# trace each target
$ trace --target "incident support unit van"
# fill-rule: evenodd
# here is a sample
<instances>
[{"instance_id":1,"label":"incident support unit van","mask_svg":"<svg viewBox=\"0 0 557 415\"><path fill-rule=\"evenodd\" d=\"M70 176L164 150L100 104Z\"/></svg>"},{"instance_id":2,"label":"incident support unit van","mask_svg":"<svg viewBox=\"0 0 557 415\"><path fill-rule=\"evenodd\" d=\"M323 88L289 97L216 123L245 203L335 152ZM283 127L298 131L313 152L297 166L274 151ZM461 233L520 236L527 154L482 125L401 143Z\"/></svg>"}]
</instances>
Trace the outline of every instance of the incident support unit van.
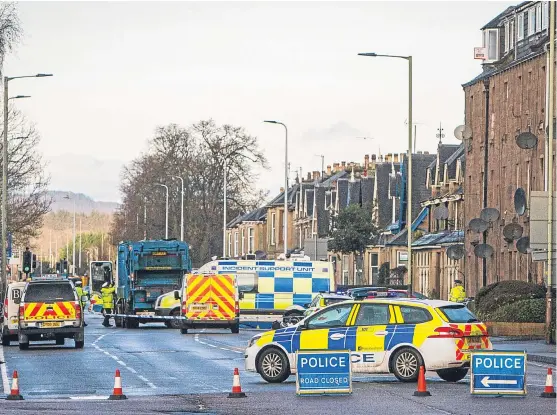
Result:
<instances>
[{"instance_id":1,"label":"incident support unit van","mask_svg":"<svg viewBox=\"0 0 557 415\"><path fill-rule=\"evenodd\" d=\"M229 274L188 274L184 276L182 291L182 295L175 293L175 298L182 301L181 311L180 330L182 334L186 334L188 329L203 328L230 328L233 333L239 333L239 294L236 276Z\"/></svg>"},{"instance_id":2,"label":"incident support unit van","mask_svg":"<svg viewBox=\"0 0 557 415\"><path fill-rule=\"evenodd\" d=\"M2 346L9 346L11 341L18 341L18 325L19 321L18 318L19 306L26 283L25 280L8 284L5 295L2 313L1 331L2 335Z\"/></svg>"}]
</instances>

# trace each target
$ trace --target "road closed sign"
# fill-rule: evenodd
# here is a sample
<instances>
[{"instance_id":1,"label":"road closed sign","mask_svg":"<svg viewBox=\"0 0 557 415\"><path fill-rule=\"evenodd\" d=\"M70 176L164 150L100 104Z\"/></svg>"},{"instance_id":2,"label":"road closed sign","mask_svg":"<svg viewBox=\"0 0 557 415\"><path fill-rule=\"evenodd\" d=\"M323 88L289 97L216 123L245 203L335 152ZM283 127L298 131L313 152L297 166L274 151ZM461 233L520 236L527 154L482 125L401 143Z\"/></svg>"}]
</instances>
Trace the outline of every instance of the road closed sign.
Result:
<instances>
[{"instance_id":1,"label":"road closed sign","mask_svg":"<svg viewBox=\"0 0 557 415\"><path fill-rule=\"evenodd\" d=\"M324 395L341 394L348 394L352 393L352 383L350 355L350 351L346 350L328 351L306 351L300 351L296 353L297 371L296 381L297 385L297 395L313 395L320 394Z\"/></svg>"},{"instance_id":2,"label":"road closed sign","mask_svg":"<svg viewBox=\"0 0 557 415\"><path fill-rule=\"evenodd\" d=\"M526 395L526 352L500 351L492 350L490 351L472 353L471 358L471 378L470 385L472 394L481 395Z\"/></svg>"}]
</instances>

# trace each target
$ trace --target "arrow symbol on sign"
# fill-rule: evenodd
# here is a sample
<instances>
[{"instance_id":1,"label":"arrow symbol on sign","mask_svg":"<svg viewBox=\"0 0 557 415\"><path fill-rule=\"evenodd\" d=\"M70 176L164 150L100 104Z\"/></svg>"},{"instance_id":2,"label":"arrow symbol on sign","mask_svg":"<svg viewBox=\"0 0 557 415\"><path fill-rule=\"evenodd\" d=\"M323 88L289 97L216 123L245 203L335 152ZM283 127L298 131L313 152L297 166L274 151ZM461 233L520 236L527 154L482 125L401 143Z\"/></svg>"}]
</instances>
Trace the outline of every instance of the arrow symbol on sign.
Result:
<instances>
[{"instance_id":1,"label":"arrow symbol on sign","mask_svg":"<svg viewBox=\"0 0 557 415\"><path fill-rule=\"evenodd\" d=\"M489 388L491 384L492 385L515 385L517 384L517 380L490 380L489 376L486 376L482 378L481 383L484 387Z\"/></svg>"}]
</instances>

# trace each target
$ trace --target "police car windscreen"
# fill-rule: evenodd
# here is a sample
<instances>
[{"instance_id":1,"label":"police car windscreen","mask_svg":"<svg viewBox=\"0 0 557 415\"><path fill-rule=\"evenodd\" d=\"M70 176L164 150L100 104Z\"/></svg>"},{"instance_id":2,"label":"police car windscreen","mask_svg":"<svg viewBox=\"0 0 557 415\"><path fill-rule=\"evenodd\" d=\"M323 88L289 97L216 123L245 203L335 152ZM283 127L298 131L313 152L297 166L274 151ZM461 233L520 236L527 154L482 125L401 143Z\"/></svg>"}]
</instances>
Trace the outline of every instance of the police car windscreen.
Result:
<instances>
[{"instance_id":1,"label":"police car windscreen","mask_svg":"<svg viewBox=\"0 0 557 415\"><path fill-rule=\"evenodd\" d=\"M50 283L33 284L29 284L25 293L25 302L30 303L28 302L71 301L75 300L74 292L70 284L66 283L58 283L48 282Z\"/></svg>"},{"instance_id":2,"label":"police car windscreen","mask_svg":"<svg viewBox=\"0 0 557 415\"><path fill-rule=\"evenodd\" d=\"M456 305L454 306L450 306L440 307L440 310L444 313L450 323L468 323L478 321L476 317L466 306L462 305Z\"/></svg>"}]
</instances>

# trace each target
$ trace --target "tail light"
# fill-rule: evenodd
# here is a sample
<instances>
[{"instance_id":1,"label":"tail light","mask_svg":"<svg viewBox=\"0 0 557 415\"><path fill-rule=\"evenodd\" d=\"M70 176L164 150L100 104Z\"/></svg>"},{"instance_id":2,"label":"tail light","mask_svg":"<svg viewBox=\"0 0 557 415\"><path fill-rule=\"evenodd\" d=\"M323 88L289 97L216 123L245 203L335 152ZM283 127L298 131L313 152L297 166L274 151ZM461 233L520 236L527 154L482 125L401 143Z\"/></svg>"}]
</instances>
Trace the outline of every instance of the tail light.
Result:
<instances>
[{"instance_id":1,"label":"tail light","mask_svg":"<svg viewBox=\"0 0 557 415\"><path fill-rule=\"evenodd\" d=\"M76 315L76 319L81 319L82 315L81 307L79 303L80 302L74 302L73 304L75 311Z\"/></svg>"},{"instance_id":2,"label":"tail light","mask_svg":"<svg viewBox=\"0 0 557 415\"><path fill-rule=\"evenodd\" d=\"M19 318L20 320L24 320L24 313L25 309L23 305L20 305L19 310Z\"/></svg>"},{"instance_id":3,"label":"tail light","mask_svg":"<svg viewBox=\"0 0 557 415\"><path fill-rule=\"evenodd\" d=\"M239 315L240 313L239 305L239 301L235 301L235 311L236 315Z\"/></svg>"},{"instance_id":4,"label":"tail light","mask_svg":"<svg viewBox=\"0 0 557 415\"><path fill-rule=\"evenodd\" d=\"M435 334L430 335L429 337L432 338L460 338L464 337L464 332L461 330L457 328L447 327L439 327L434 330Z\"/></svg>"},{"instance_id":5,"label":"tail light","mask_svg":"<svg viewBox=\"0 0 557 415\"><path fill-rule=\"evenodd\" d=\"M8 301L7 297L4 301L4 318L7 319L8 317Z\"/></svg>"},{"instance_id":6,"label":"tail light","mask_svg":"<svg viewBox=\"0 0 557 415\"><path fill-rule=\"evenodd\" d=\"M182 311L183 315L186 315L187 314L187 310L186 301L183 301L182 304Z\"/></svg>"}]
</instances>

